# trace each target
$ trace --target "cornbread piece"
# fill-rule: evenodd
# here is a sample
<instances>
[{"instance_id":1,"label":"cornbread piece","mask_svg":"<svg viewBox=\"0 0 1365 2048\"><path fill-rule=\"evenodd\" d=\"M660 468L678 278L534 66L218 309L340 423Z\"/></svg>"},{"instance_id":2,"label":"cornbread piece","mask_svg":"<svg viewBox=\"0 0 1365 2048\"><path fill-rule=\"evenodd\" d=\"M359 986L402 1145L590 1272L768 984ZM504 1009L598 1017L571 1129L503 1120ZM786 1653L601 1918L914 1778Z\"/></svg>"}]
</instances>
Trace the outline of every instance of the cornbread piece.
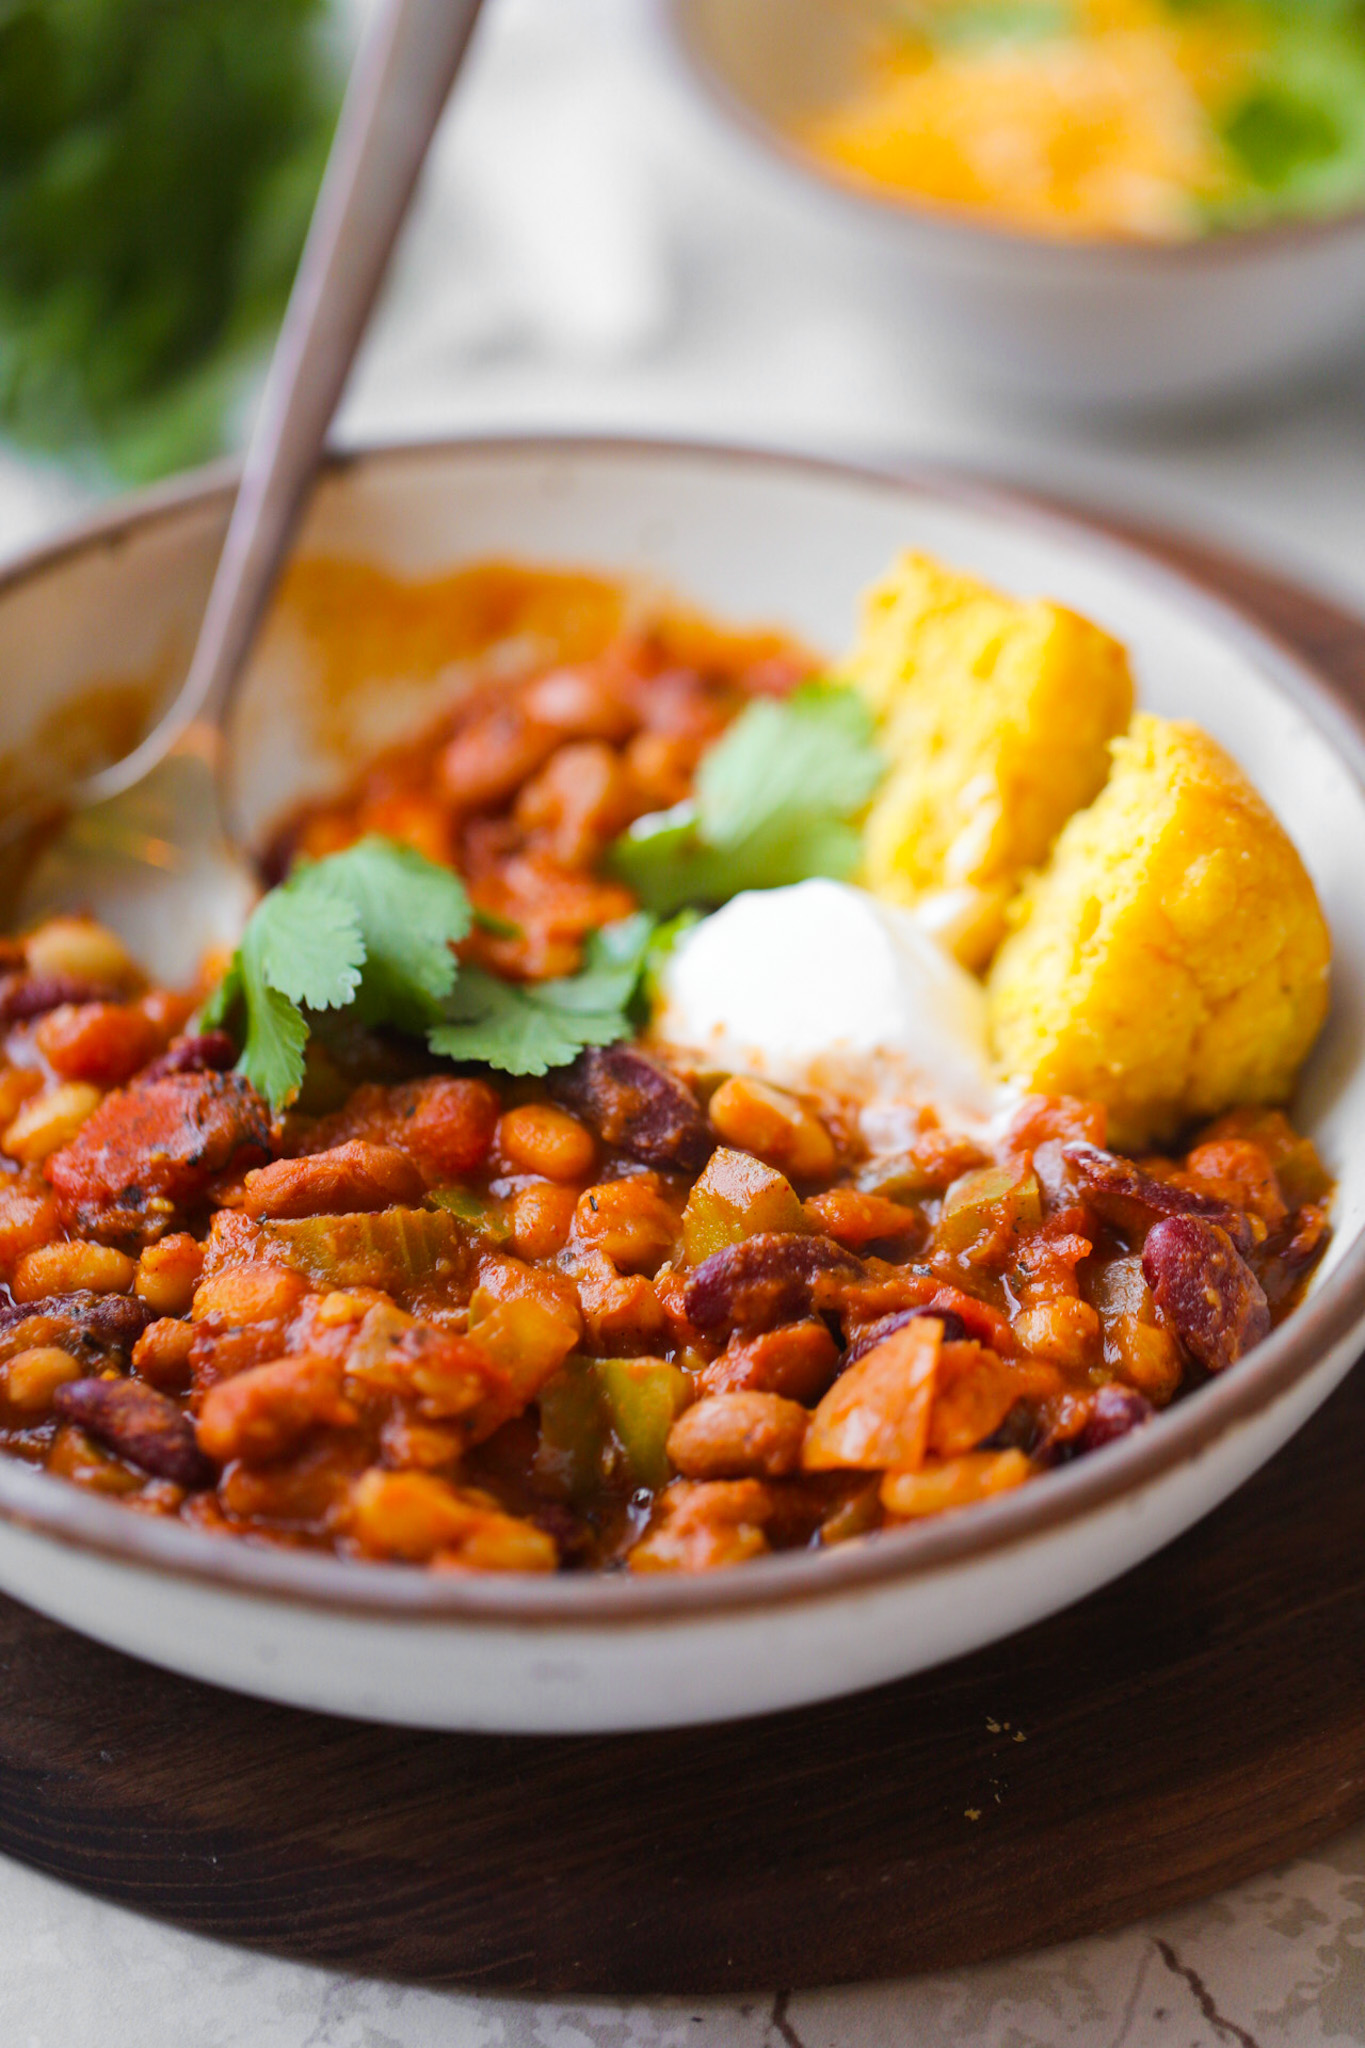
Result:
<instances>
[{"instance_id":1,"label":"cornbread piece","mask_svg":"<svg viewBox=\"0 0 1365 2048\"><path fill-rule=\"evenodd\" d=\"M1141 714L1114 748L1113 775L1095 803L1068 823L1046 868L1029 883L1017 908L1018 925L995 959L988 990L993 1045L1005 1073L1031 1090L1097 1099L1108 1105L1112 1143L1130 1148L1168 1137L1189 1119L1212 1116L1233 1105L1284 1101L1324 1019L1331 940L1311 882L1287 834L1232 760L1198 727Z\"/></svg>"},{"instance_id":2,"label":"cornbread piece","mask_svg":"<svg viewBox=\"0 0 1365 2048\"><path fill-rule=\"evenodd\" d=\"M1132 680L1123 648L1101 629L1054 603L1012 599L923 555L907 553L866 597L860 637L845 670L873 708L893 767L874 802L865 830L865 880L876 893L916 907L933 920L964 965L979 969L989 958L1005 932L1005 907L1027 870L1042 863L1067 818L1098 795L1108 772L1107 742L1126 727L1133 707Z\"/></svg>"}]
</instances>

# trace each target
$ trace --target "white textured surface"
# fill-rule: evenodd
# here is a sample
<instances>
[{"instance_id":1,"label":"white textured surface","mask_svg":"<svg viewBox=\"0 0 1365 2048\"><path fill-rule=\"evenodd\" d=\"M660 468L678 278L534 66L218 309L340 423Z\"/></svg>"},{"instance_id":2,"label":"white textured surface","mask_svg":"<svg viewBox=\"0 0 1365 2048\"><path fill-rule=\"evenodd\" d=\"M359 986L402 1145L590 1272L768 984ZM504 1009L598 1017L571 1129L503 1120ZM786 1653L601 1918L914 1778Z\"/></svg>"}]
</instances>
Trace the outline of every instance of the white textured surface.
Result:
<instances>
[{"instance_id":1,"label":"white textured surface","mask_svg":"<svg viewBox=\"0 0 1365 2048\"><path fill-rule=\"evenodd\" d=\"M867 453L945 457L1215 534L1330 587L1365 598L1365 362L1281 415L1261 413L1088 439L1038 420L987 418L907 379L894 335L872 317L876 284L821 230L794 221L779 194L710 147L708 133L661 79L644 27L645 0L489 0L493 10L398 264L393 293L345 408L349 437L549 424L688 432ZM426 1992L332 1976L195 1939L99 1903L0 1860L0 2041L4 2048L928 2048L949 2043L985 2048L1308 2048L1365 2042L1365 1830L1295 1867L1151 1924L1048 1954L912 1983L733 2003L553 2005ZM67 483L0 456L0 550L51 528L76 500ZM556 233L547 245L538 195L553 195ZM583 277L586 289L568 306L555 279Z\"/></svg>"},{"instance_id":2,"label":"white textured surface","mask_svg":"<svg viewBox=\"0 0 1365 2048\"><path fill-rule=\"evenodd\" d=\"M1040 1955L915 1982L720 2001L534 2003L373 1983L289 1964L177 1933L0 1862L0 2037L8 2048L948 2048L1270 2048L1316 2048L1361 2042L1365 2022L1365 1835L1356 1835L1286 1873L1266 1876L1219 1899L1116 1934Z\"/></svg>"}]
</instances>

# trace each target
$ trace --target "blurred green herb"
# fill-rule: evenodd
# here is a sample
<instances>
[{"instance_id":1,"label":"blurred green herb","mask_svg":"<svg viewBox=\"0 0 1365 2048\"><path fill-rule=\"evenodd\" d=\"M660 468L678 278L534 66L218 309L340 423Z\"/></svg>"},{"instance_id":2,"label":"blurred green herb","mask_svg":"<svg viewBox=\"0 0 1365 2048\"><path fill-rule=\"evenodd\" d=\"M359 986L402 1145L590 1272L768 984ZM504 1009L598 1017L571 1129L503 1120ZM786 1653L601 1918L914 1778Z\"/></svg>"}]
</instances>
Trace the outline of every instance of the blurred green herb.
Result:
<instances>
[{"instance_id":1,"label":"blurred green herb","mask_svg":"<svg viewBox=\"0 0 1365 2048\"><path fill-rule=\"evenodd\" d=\"M1239 190L1209 213L1210 226L1236 227L1285 216L1330 213L1365 198L1365 9L1354 0L1252 0L1254 11L1265 17L1266 43L1247 88L1223 111L1219 129L1238 176Z\"/></svg>"},{"instance_id":2,"label":"blurred green herb","mask_svg":"<svg viewBox=\"0 0 1365 2048\"><path fill-rule=\"evenodd\" d=\"M226 422L262 353L287 295L330 139L340 81L327 44L325 0L0 0L0 428L23 442L98 462L129 478L148 477L218 452Z\"/></svg>"},{"instance_id":3,"label":"blurred green herb","mask_svg":"<svg viewBox=\"0 0 1365 2048\"><path fill-rule=\"evenodd\" d=\"M854 821L873 794L887 766L874 745L872 717L860 696L847 686L815 682L800 686L788 699L753 701L703 758L696 780L696 795L667 811L643 816L613 843L609 863L651 913L661 917L688 906L720 904L743 890L780 887L815 876L845 877L857 866L861 839Z\"/></svg>"}]
</instances>

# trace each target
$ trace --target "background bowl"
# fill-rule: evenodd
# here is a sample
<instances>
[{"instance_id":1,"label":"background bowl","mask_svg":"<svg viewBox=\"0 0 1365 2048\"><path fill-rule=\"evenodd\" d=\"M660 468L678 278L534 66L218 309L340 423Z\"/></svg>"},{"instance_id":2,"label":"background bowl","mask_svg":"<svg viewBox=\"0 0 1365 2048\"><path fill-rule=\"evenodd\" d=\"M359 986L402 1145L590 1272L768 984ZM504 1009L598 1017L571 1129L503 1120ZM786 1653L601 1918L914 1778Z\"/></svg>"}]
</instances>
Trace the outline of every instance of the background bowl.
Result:
<instances>
[{"instance_id":1,"label":"background bowl","mask_svg":"<svg viewBox=\"0 0 1365 2048\"><path fill-rule=\"evenodd\" d=\"M827 105L851 83L868 19L866 0L657 0L673 47L723 123L784 174L795 203L841 213L849 239L865 248L870 291L935 376L1051 406L1109 411L1188 406L1287 383L1358 344L1365 329L1365 208L1334 218L1221 233L1180 244L1051 241L979 223L843 181L790 138L791 122Z\"/></svg>"},{"instance_id":2,"label":"background bowl","mask_svg":"<svg viewBox=\"0 0 1365 2048\"><path fill-rule=\"evenodd\" d=\"M1269 1457L1340 1381L1359 1348L1365 1304L1365 945L1365 746L1354 720L1304 668L1233 613L1141 555L1028 505L940 478L901 479L756 453L641 444L527 440L369 451L330 464L305 524L301 548L415 577L488 557L597 568L668 586L724 619L778 623L819 649L847 642L858 592L904 546L923 546L1016 592L1054 595L1096 618L1128 644L1145 705L1200 720L1240 759L1295 836L1321 893L1337 946L1332 1013L1297 1107L1339 1180L1335 1240L1304 1307L1249 1358L1140 1433L996 1502L820 1553L790 1553L701 1578L448 1576L249 1546L134 1513L8 1458L0 1458L0 1589L97 1638L181 1672L291 1703L402 1723L506 1731L603 1730L710 1720L797 1704L906 1674L1009 1633L1091 1591L1190 1526ZM76 714L93 689L162 675L186 640L226 518L228 489L210 478L133 503L12 569L0 584L0 672L18 683L0 695L0 755L36 726ZM240 812L260 843L302 788L327 789L346 774L314 646L286 604L268 625L236 739ZM357 716L420 718L463 680L438 668L423 676L375 673Z\"/></svg>"}]
</instances>

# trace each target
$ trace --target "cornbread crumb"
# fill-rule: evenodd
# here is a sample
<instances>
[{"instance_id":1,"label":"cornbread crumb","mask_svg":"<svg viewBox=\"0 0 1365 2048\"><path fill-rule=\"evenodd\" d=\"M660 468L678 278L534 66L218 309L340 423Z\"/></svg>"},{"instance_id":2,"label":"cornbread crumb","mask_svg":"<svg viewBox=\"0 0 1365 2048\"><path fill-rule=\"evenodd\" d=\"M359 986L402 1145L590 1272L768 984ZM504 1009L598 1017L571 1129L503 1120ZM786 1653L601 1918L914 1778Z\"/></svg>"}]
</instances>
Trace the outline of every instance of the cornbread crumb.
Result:
<instances>
[{"instance_id":1,"label":"cornbread crumb","mask_svg":"<svg viewBox=\"0 0 1365 2048\"><path fill-rule=\"evenodd\" d=\"M1134 690L1124 649L1101 629L1055 603L1012 599L921 554L907 552L866 596L859 639L845 667L846 678L862 691L880 723L882 743L894 764L867 818L864 881L877 894L917 908L967 967L982 968L1005 932L1007 905L1028 870L1042 863L1066 818L1097 795L1109 769L1107 742L1128 724Z\"/></svg>"},{"instance_id":2,"label":"cornbread crumb","mask_svg":"<svg viewBox=\"0 0 1365 2048\"><path fill-rule=\"evenodd\" d=\"M1231 759L1199 728L1141 713L1113 747L1113 773L1097 800L1065 825L1048 865L1027 884L1011 915L1016 927L997 955L987 989L995 1055L1008 1077L1031 1090L1099 1099L1110 1109L1110 1142L1129 1149L1172 1137L1183 1123L1239 1105L1283 1102L1322 1024L1327 1005L1330 938L1311 880L1283 828Z\"/></svg>"}]
</instances>

